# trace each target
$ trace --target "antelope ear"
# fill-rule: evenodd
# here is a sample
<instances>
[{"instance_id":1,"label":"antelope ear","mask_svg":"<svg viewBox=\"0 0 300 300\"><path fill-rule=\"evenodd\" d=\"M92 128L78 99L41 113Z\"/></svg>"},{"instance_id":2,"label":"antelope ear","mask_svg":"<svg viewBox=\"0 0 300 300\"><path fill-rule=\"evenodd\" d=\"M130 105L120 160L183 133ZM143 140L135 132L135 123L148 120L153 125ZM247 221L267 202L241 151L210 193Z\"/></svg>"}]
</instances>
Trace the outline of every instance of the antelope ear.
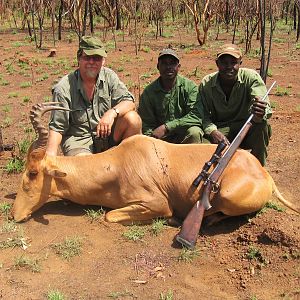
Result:
<instances>
[{"instance_id":1,"label":"antelope ear","mask_svg":"<svg viewBox=\"0 0 300 300\"><path fill-rule=\"evenodd\" d=\"M46 174L52 177L57 178L66 177L67 175L68 174L57 169L50 169L46 168L45 171Z\"/></svg>"}]
</instances>

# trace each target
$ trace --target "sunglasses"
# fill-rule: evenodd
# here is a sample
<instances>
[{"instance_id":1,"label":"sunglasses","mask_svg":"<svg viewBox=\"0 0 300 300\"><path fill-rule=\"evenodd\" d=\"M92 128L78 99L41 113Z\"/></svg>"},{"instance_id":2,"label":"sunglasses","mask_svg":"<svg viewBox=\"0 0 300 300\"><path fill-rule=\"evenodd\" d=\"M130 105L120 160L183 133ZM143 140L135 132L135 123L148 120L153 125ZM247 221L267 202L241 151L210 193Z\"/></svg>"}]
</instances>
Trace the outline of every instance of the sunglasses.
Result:
<instances>
[{"instance_id":1,"label":"sunglasses","mask_svg":"<svg viewBox=\"0 0 300 300\"><path fill-rule=\"evenodd\" d=\"M91 60L95 62L99 62L104 58L101 56L97 55L93 55L87 56L87 55L85 56L81 56L81 59L85 61L89 61Z\"/></svg>"}]
</instances>

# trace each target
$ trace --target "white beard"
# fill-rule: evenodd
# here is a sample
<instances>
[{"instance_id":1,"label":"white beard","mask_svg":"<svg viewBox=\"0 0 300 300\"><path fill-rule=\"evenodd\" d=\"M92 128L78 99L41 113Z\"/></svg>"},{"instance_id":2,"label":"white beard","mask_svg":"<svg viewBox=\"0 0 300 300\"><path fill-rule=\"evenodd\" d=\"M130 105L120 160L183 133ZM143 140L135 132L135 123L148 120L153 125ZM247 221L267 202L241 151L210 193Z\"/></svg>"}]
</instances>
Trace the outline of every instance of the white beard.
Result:
<instances>
[{"instance_id":1,"label":"white beard","mask_svg":"<svg viewBox=\"0 0 300 300\"><path fill-rule=\"evenodd\" d=\"M87 69L86 74L89 78L94 79L98 76L98 72L94 70L88 70Z\"/></svg>"}]
</instances>

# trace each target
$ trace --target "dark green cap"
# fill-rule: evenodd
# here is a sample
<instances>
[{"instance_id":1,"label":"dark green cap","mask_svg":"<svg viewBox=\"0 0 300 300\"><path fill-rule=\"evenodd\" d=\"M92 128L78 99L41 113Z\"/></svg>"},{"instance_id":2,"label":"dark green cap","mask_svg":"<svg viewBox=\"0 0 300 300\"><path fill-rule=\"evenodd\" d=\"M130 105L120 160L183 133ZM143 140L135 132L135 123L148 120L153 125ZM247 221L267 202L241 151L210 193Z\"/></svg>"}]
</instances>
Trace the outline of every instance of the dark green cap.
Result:
<instances>
[{"instance_id":1,"label":"dark green cap","mask_svg":"<svg viewBox=\"0 0 300 300\"><path fill-rule=\"evenodd\" d=\"M94 37L90 36L83 36L80 41L79 46L79 50L82 50L85 54L89 56L92 55L98 55L103 57L107 57L107 54L105 49L101 41L98 39Z\"/></svg>"}]
</instances>

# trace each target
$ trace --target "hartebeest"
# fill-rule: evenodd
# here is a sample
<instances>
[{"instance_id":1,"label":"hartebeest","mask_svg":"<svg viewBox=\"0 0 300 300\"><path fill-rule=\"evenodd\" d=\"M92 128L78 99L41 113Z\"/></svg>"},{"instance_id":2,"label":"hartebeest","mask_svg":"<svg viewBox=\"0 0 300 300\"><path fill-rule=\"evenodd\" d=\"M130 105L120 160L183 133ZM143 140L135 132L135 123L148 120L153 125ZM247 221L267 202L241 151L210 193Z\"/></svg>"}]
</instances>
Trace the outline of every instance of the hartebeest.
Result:
<instances>
[{"instance_id":1,"label":"hartebeest","mask_svg":"<svg viewBox=\"0 0 300 300\"><path fill-rule=\"evenodd\" d=\"M200 195L203 187L193 188L192 183L206 161L208 161L217 146L209 144L198 144L180 145L172 144L156 139L140 135L134 136L125 140L118 146L105 152L88 156L74 157L66 157L62 156L50 157L45 154L48 131L41 123L41 116L47 111L58 108L50 104L41 104L33 107L31 114L31 122L39 137L31 146L28 152L26 167L16 199L13 206L12 215L16 221L26 220L52 196L67 199L80 204L99 205L113 209L106 214L106 220L110 222L130 223L136 221L148 221L155 217L178 218L184 218ZM220 179L220 190L211 197L212 208L206 212L206 216L221 212L226 216L235 216L254 212L262 208L271 197L273 191L282 203L299 212L299 209L283 198L276 187L272 178L253 155L244 150L238 150L233 157Z\"/></svg>"}]
</instances>

